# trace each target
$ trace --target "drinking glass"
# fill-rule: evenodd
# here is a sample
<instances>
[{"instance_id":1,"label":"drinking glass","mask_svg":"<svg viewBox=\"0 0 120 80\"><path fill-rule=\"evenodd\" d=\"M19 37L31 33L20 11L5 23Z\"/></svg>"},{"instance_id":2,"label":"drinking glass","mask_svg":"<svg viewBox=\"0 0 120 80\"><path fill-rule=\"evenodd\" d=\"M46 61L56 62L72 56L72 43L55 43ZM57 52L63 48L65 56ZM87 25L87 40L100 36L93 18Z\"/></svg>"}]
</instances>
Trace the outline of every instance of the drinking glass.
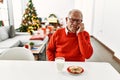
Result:
<instances>
[{"instance_id":1,"label":"drinking glass","mask_svg":"<svg viewBox=\"0 0 120 80\"><path fill-rule=\"evenodd\" d=\"M57 70L57 71L62 72L63 68L64 68L65 58L63 57L57 57L55 58L55 62Z\"/></svg>"}]
</instances>

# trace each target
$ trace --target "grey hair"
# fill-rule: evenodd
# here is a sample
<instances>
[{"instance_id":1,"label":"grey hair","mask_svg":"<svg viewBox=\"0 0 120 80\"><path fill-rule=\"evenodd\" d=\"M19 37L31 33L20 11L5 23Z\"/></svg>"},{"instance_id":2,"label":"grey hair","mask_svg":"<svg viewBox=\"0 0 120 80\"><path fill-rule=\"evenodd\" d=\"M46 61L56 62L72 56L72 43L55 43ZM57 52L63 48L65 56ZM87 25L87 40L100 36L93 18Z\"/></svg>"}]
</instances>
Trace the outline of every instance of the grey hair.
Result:
<instances>
[{"instance_id":1,"label":"grey hair","mask_svg":"<svg viewBox=\"0 0 120 80\"><path fill-rule=\"evenodd\" d=\"M68 16L72 15L71 14L71 13L76 12L80 14L81 15L81 19L83 19L83 15L81 11L77 9L71 9L73 10L69 11Z\"/></svg>"}]
</instances>

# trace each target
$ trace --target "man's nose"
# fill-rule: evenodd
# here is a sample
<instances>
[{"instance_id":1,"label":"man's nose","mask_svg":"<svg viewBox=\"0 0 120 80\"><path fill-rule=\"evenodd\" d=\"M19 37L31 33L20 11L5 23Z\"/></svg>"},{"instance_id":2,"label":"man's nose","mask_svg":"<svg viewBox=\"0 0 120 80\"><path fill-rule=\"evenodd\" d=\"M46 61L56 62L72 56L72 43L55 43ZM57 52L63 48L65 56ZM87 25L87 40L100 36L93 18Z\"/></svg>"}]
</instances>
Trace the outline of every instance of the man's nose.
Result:
<instances>
[{"instance_id":1,"label":"man's nose","mask_svg":"<svg viewBox=\"0 0 120 80\"><path fill-rule=\"evenodd\" d=\"M77 24L77 21L73 21L73 24Z\"/></svg>"}]
</instances>

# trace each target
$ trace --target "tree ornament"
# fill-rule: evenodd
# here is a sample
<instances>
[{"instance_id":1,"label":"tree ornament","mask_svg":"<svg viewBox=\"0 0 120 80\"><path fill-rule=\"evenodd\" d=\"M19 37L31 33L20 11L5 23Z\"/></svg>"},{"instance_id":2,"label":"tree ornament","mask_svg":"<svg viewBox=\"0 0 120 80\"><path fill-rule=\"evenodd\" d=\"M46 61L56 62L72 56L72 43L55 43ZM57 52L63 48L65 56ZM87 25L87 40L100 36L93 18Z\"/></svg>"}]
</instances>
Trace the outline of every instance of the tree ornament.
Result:
<instances>
[{"instance_id":1,"label":"tree ornament","mask_svg":"<svg viewBox=\"0 0 120 80\"><path fill-rule=\"evenodd\" d=\"M41 27L41 24L37 16L37 14L34 6L33 5L32 0L28 0L30 1L27 3L27 8L25 9L25 13L24 13L22 18L21 27L20 26L19 31L27 32L29 29L28 29L30 26L34 28L34 30L36 30L40 27ZM38 26L39 24L39 27ZM35 26L36 26L36 27L35 28ZM24 30L23 31L23 29L24 29Z\"/></svg>"}]
</instances>

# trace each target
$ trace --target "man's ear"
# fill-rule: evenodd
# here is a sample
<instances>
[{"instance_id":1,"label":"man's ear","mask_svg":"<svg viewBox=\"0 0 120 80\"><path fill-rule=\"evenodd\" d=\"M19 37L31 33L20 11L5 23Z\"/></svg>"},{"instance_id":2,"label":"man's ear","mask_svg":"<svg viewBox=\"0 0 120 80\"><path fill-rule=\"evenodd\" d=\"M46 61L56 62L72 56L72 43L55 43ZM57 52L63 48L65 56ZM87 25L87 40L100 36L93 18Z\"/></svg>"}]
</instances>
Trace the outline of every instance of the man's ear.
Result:
<instances>
[{"instance_id":1,"label":"man's ear","mask_svg":"<svg viewBox=\"0 0 120 80\"><path fill-rule=\"evenodd\" d=\"M67 20L65 21L68 21L68 17L64 18Z\"/></svg>"},{"instance_id":2,"label":"man's ear","mask_svg":"<svg viewBox=\"0 0 120 80\"><path fill-rule=\"evenodd\" d=\"M83 21L82 19L81 22Z\"/></svg>"}]
</instances>

